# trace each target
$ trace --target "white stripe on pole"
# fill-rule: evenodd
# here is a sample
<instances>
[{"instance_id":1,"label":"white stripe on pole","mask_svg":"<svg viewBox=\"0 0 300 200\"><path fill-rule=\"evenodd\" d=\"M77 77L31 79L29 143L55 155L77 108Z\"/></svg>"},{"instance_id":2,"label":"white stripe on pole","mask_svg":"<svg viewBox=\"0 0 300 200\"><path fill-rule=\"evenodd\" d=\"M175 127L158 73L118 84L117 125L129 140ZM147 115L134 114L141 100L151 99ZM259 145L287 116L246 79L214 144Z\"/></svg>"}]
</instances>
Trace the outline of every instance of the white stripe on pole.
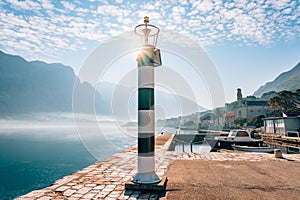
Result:
<instances>
[{"instance_id":1,"label":"white stripe on pole","mask_svg":"<svg viewBox=\"0 0 300 200\"><path fill-rule=\"evenodd\" d=\"M138 156L138 161L139 173L146 173L155 171L155 163L154 156L144 157L142 156Z\"/></svg>"},{"instance_id":2,"label":"white stripe on pole","mask_svg":"<svg viewBox=\"0 0 300 200\"><path fill-rule=\"evenodd\" d=\"M138 121L139 119L138 126L138 133L153 133L154 135L155 129L154 131L155 121L154 110L138 110Z\"/></svg>"},{"instance_id":3,"label":"white stripe on pole","mask_svg":"<svg viewBox=\"0 0 300 200\"><path fill-rule=\"evenodd\" d=\"M154 88L154 67L152 66L141 66L143 67L138 67L138 87L141 88Z\"/></svg>"}]
</instances>

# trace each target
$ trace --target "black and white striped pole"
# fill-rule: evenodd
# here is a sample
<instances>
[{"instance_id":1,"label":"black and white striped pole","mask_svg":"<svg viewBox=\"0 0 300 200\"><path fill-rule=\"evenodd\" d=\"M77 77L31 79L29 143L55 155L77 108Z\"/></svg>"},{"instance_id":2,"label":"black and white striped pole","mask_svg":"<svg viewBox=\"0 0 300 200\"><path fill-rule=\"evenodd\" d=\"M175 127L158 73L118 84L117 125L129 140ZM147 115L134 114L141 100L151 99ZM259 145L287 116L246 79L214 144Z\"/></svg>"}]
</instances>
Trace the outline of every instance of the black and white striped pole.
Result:
<instances>
[{"instance_id":1,"label":"black and white striped pole","mask_svg":"<svg viewBox=\"0 0 300 200\"><path fill-rule=\"evenodd\" d=\"M138 75L138 155L137 172L134 177L133 180L134 183L143 184L152 184L159 183L161 180L159 176L155 173L155 120L154 97L154 67L161 66L160 50L155 48L157 42L157 38L159 33L159 28L153 25L149 24L149 18L144 16L144 24L137 25L134 30L136 34L142 36L144 39L144 45L142 50L139 54L137 59Z\"/></svg>"}]
</instances>

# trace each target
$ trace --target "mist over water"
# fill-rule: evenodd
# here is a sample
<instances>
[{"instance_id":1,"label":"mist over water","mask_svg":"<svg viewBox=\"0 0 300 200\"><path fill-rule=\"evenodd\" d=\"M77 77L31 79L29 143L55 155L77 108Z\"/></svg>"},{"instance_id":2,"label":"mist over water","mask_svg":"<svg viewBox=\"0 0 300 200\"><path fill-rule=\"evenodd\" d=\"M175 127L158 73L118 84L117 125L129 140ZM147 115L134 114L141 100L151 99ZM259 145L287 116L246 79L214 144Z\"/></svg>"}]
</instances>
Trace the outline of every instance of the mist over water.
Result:
<instances>
[{"instance_id":1,"label":"mist over water","mask_svg":"<svg viewBox=\"0 0 300 200\"><path fill-rule=\"evenodd\" d=\"M0 199L11 199L27 193L33 190L40 189L52 184L56 180L75 172L100 160L102 160L116 153L136 144L136 139L133 134L136 128L132 127L121 130L115 123L99 121L97 127L102 129L103 135L95 135L95 124L90 121L88 116L83 115L81 120L80 127L81 133L78 132L78 128L74 122L72 114L60 113L51 114L19 115L4 119L0 119ZM89 151L88 143L82 141L83 137L95 142L95 147L97 151L97 157L93 156ZM132 134L124 134L124 130L128 130Z\"/></svg>"}]
</instances>

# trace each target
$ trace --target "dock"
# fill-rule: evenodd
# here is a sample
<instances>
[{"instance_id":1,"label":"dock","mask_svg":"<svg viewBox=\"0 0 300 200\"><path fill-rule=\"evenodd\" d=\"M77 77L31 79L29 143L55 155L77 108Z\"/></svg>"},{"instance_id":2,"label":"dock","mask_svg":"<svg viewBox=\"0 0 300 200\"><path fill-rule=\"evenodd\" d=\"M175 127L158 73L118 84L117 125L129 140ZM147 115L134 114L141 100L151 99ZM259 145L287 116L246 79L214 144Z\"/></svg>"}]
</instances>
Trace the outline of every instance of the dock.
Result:
<instances>
[{"instance_id":1,"label":"dock","mask_svg":"<svg viewBox=\"0 0 300 200\"><path fill-rule=\"evenodd\" d=\"M300 195L300 179L299 170L296 174L291 170L284 169L285 165L292 169L292 167L300 169L300 154L285 154L283 159L275 158L273 154L245 153L239 153L228 151L220 152L198 153L192 153L169 151L168 150L174 136L170 134L163 134L156 137L156 171L159 176L164 177L168 177L169 181L165 192L149 192L125 190L125 183L131 180L136 172L137 152L136 146L114 155L107 159L87 167L75 173L58 180L50 186L40 190L35 190L16 199L21 200L60 200L65 199L76 200L99 199L193 199L209 199L211 198L201 198L201 191L205 190L214 189L220 191L228 186L222 185L222 174L226 169L231 171L239 166L247 167L252 166L253 173L257 173L259 177L271 178L271 181L281 181L286 180L290 177L298 182L294 183L286 182L282 191L278 185L272 186L272 191L276 191L275 197L279 194L278 199L280 199L280 192L288 192L292 195L296 194ZM215 183L206 184L204 178L198 180L197 185L189 180L190 177L205 177L209 178L211 174L219 178L216 180L221 181L215 188L211 188ZM254 192L261 191L265 196L269 191L257 186L253 183L247 186L247 180L240 184L246 187L241 191ZM276 163L280 163L279 168L282 172L279 178L272 174L272 167ZM230 194L231 199L243 199L238 194ZM212 172L213 166L220 166L224 171L216 169L215 174ZM214 196L211 199L222 198L222 196ZM267 189L268 182L263 181ZM263 167L270 168L269 170L263 169ZM239 173L244 172L240 168ZM256 174L248 174L252 177ZM282 177L282 174L286 174L286 177ZM195 191L199 191L198 197ZM241 174L246 177L247 173ZM207 169L202 167L207 165ZM224 195L222 199L227 199ZM252 163L250 166L246 163Z\"/></svg>"},{"instance_id":2,"label":"dock","mask_svg":"<svg viewBox=\"0 0 300 200\"><path fill-rule=\"evenodd\" d=\"M300 148L300 138L298 137L289 137L278 135L273 134L269 134L261 133L260 135L262 139L266 142L270 144L275 144L273 145L279 144L283 146L290 147Z\"/></svg>"}]
</instances>

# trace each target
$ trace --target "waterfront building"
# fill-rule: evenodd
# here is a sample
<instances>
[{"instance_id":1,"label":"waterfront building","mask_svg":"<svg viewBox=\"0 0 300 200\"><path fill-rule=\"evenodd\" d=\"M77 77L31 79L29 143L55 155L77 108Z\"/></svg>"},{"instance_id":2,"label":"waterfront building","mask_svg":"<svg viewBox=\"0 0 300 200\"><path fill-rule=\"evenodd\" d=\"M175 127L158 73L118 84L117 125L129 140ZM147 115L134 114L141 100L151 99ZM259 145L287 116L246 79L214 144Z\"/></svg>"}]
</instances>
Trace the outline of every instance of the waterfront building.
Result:
<instances>
[{"instance_id":1,"label":"waterfront building","mask_svg":"<svg viewBox=\"0 0 300 200\"><path fill-rule=\"evenodd\" d=\"M234 107L233 110L235 118L250 118L254 116L262 115L267 116L267 113L270 112L270 108L267 101L257 100L243 100L243 99L236 102Z\"/></svg>"},{"instance_id":2,"label":"waterfront building","mask_svg":"<svg viewBox=\"0 0 300 200\"><path fill-rule=\"evenodd\" d=\"M271 117L265 118L263 119L264 123L263 132L269 134L276 134L282 136L294 136L299 137L300 127L300 112L298 113L283 113L283 116L281 117Z\"/></svg>"},{"instance_id":3,"label":"waterfront building","mask_svg":"<svg viewBox=\"0 0 300 200\"><path fill-rule=\"evenodd\" d=\"M225 114L225 126L229 127L234 126L235 113L233 112L228 112L226 113Z\"/></svg>"},{"instance_id":4,"label":"waterfront building","mask_svg":"<svg viewBox=\"0 0 300 200\"><path fill-rule=\"evenodd\" d=\"M239 87L237 90L237 100L231 103L227 103L226 106L227 113L225 115L225 119L227 114L231 119L233 117L234 119L241 118L250 118L254 116L264 115L265 116L269 116L274 110L268 105L268 101L262 100L257 98L253 96L249 96L245 98L244 99L242 95L242 91ZM232 112L234 113L234 118L232 113Z\"/></svg>"}]
</instances>

